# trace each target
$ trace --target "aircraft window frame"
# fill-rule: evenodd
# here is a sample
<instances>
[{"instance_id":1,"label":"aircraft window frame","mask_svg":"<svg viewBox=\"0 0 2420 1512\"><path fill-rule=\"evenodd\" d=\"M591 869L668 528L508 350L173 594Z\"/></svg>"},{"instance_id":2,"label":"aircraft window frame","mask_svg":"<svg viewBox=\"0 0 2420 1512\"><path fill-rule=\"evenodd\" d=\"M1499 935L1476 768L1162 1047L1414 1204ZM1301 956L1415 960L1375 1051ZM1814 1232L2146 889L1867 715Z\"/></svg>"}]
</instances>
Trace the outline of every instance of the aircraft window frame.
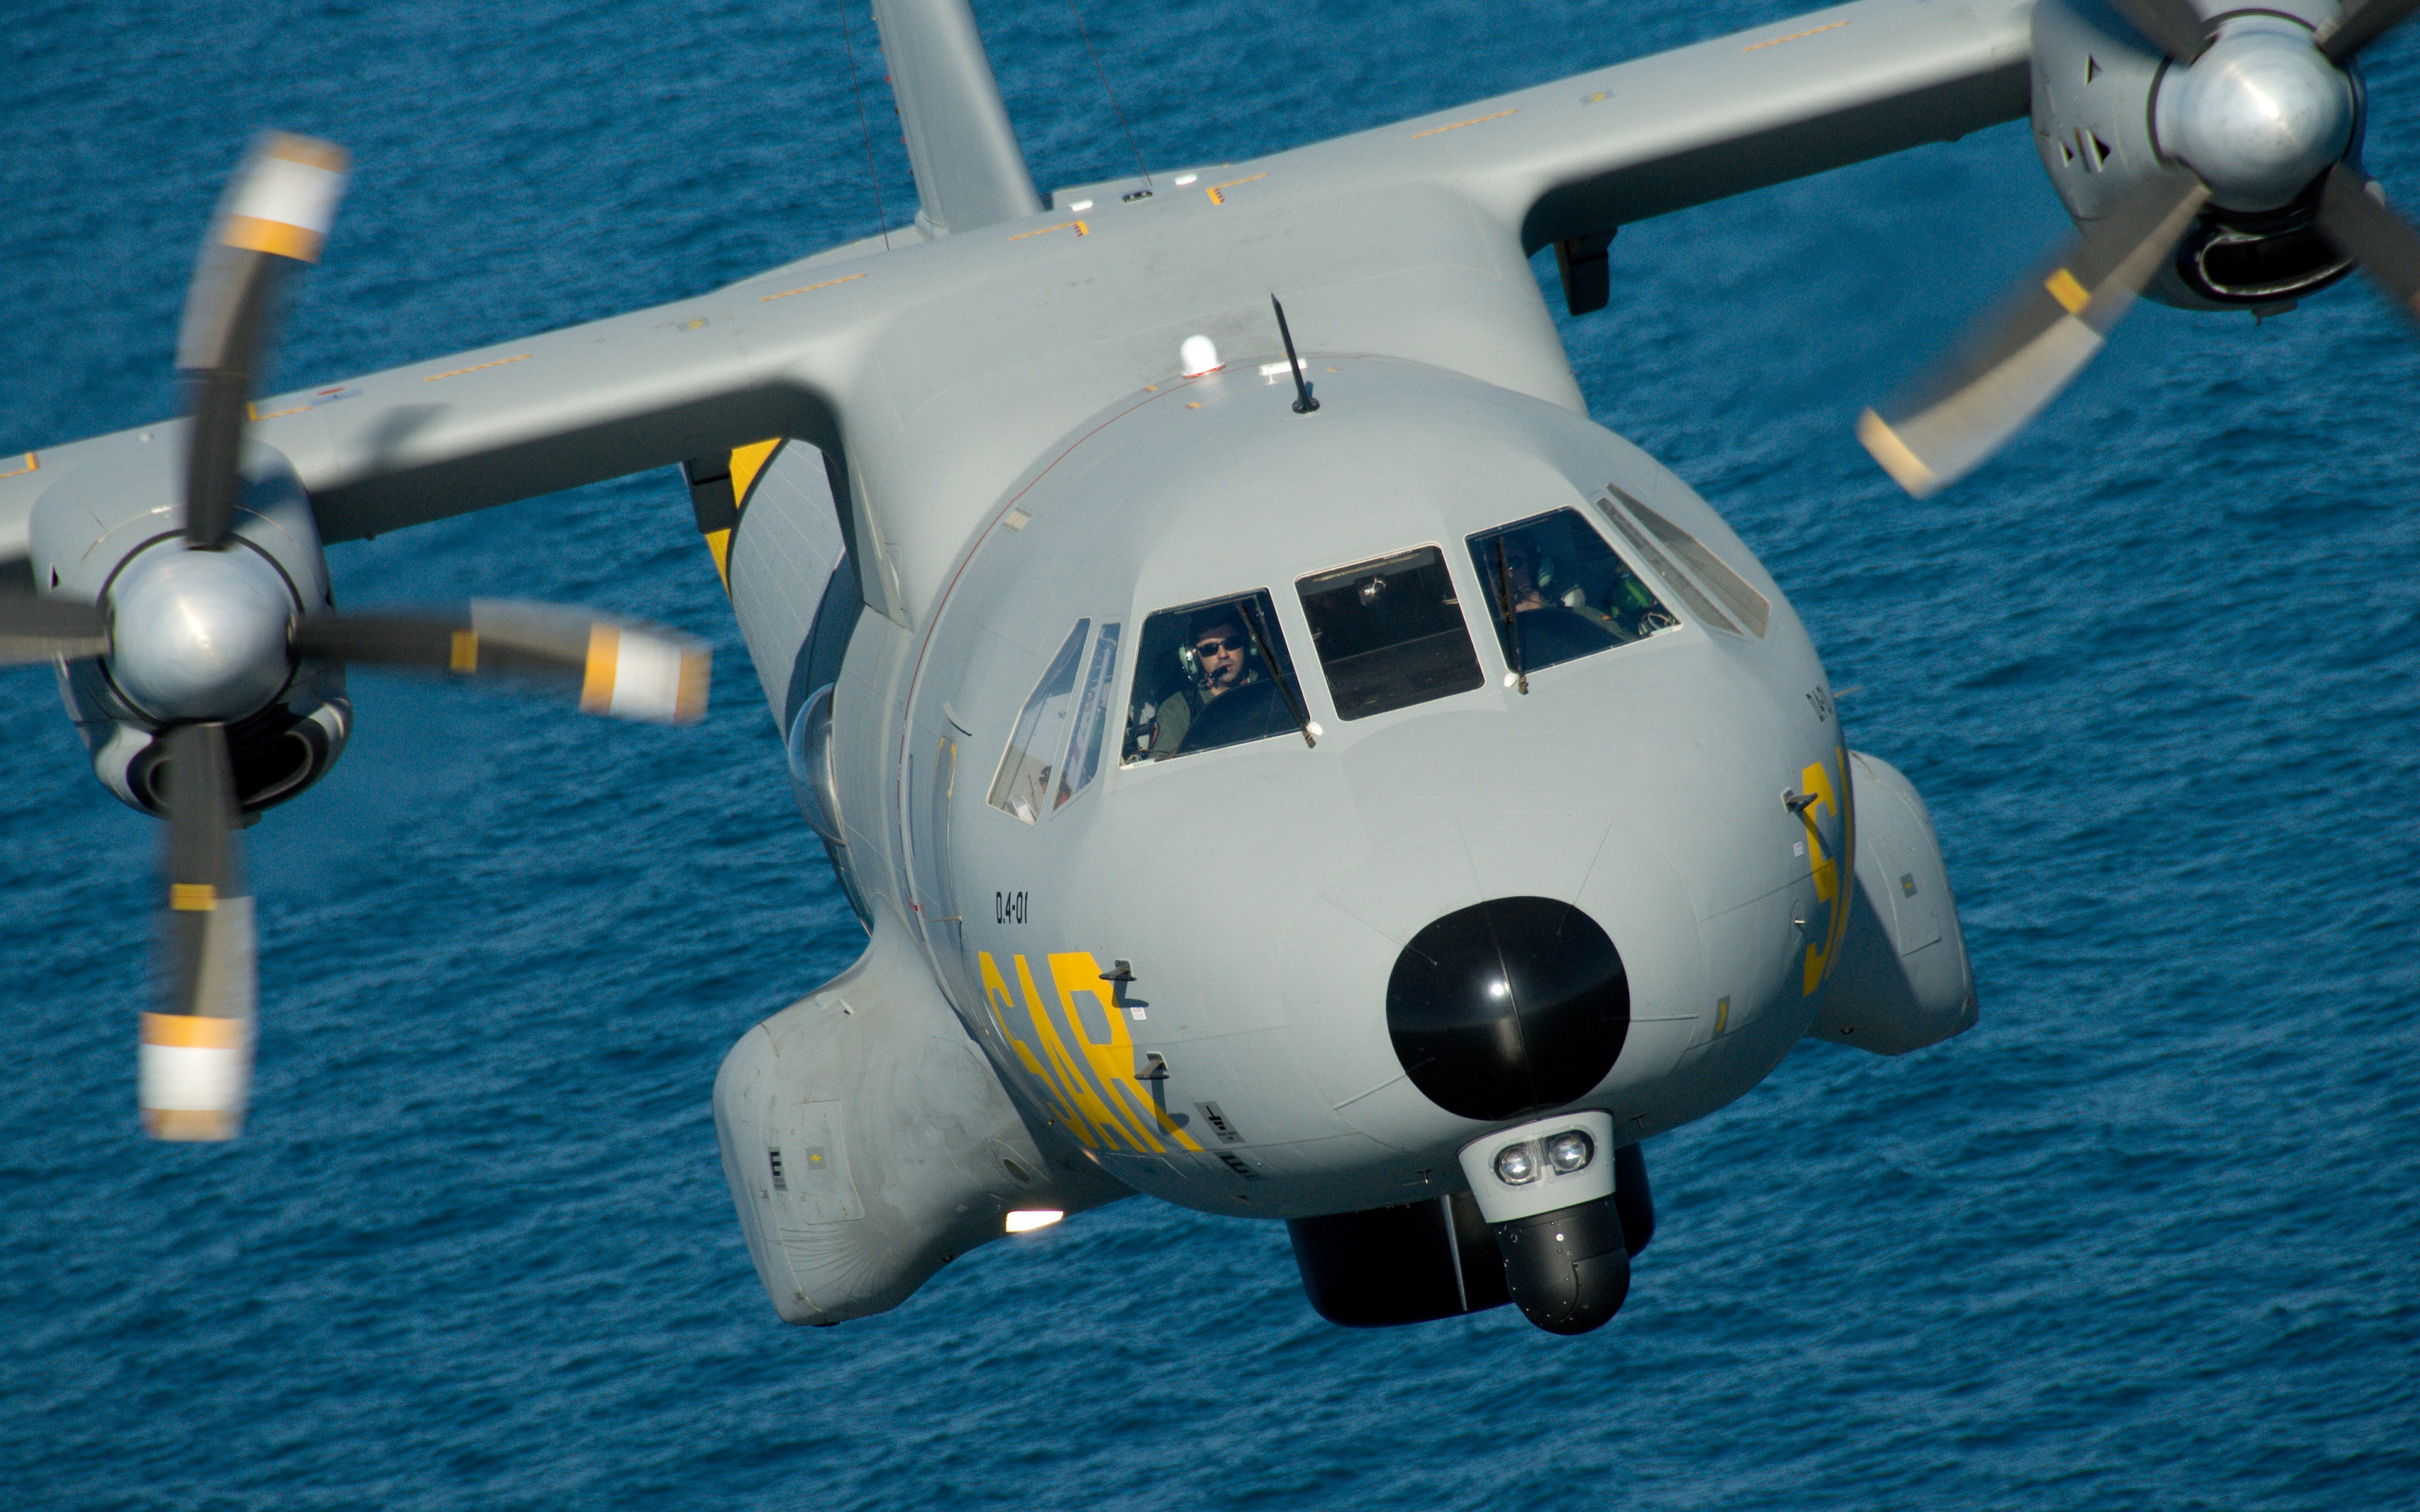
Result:
<instances>
[{"instance_id":1,"label":"aircraft window frame","mask_svg":"<svg viewBox=\"0 0 2420 1512\"><path fill-rule=\"evenodd\" d=\"M1076 703L1093 624L1090 617L1081 617L1047 664L1012 727L985 800L989 807L1031 825L1054 809L1047 802L1072 739ZM1031 785L1030 802L1022 801L1019 786ZM1056 727L1045 729L1045 722L1056 717Z\"/></svg>"},{"instance_id":2,"label":"aircraft window frame","mask_svg":"<svg viewBox=\"0 0 2420 1512\"><path fill-rule=\"evenodd\" d=\"M1068 748L1061 764L1060 782L1052 807L1054 812L1080 795L1099 775L1119 668L1123 621L1108 619L1095 631L1079 683L1082 691L1074 718Z\"/></svg>"},{"instance_id":3,"label":"aircraft window frame","mask_svg":"<svg viewBox=\"0 0 2420 1512\"><path fill-rule=\"evenodd\" d=\"M1614 485L1607 485L1606 491L1619 499L1648 532L1671 549L1673 553L1755 638L1764 639L1770 621L1771 602L1733 568L1684 529Z\"/></svg>"},{"instance_id":4,"label":"aircraft window frame","mask_svg":"<svg viewBox=\"0 0 2420 1512\"><path fill-rule=\"evenodd\" d=\"M1312 650L1327 684L1331 706L1341 721L1368 717L1485 687L1488 678L1479 660L1466 614L1444 544L1432 540L1359 561L1298 576L1293 584L1310 633ZM1439 604L1448 618L1420 636L1387 641L1331 659L1322 635L1353 627L1346 620L1323 628L1326 607L1314 608L1314 594L1324 599L1341 588L1367 579L1384 590L1390 576L1396 579L1432 568L1446 595ZM1429 687L1399 679L1373 684L1362 670L1345 664L1389 656L1396 672L1418 662L1421 642L1441 640L1458 632L1461 661L1467 664L1466 681L1459 664L1444 670L1451 683ZM1374 602L1366 588L1359 596L1365 605Z\"/></svg>"},{"instance_id":5,"label":"aircraft window frame","mask_svg":"<svg viewBox=\"0 0 2420 1512\"><path fill-rule=\"evenodd\" d=\"M1264 586L1193 600L1154 610L1142 617L1126 689L1126 724L1117 761L1121 771L1154 765L1180 757L1284 736L1315 738L1298 665L1294 660L1270 589ZM1224 694L1203 694L1202 671L1194 653L1194 628L1199 617L1215 610L1233 610L1230 621L1245 631L1241 680ZM1243 721L1237 732L1205 746L1189 744L1193 725L1216 699L1264 687L1270 689L1234 706ZM1171 702L1183 699L1186 719L1176 744L1166 747L1164 726ZM1262 676L1264 644L1276 661L1273 676ZM1176 668L1160 665L1171 657Z\"/></svg>"},{"instance_id":6,"label":"aircraft window frame","mask_svg":"<svg viewBox=\"0 0 2420 1512\"><path fill-rule=\"evenodd\" d=\"M1683 627L1685 623L1643 572L1575 505L1562 505L1469 532L1464 539L1481 592L1479 605L1487 619L1512 687L1540 671L1640 642ZM1497 546L1518 536L1537 558L1536 578L1527 592L1550 600L1538 608L1520 610L1511 625L1503 612ZM1568 548L1582 559L1571 564L1573 581L1565 588L1545 576L1555 563L1538 534L1549 527L1562 530ZM1599 606L1590 596L1590 586L1607 604ZM1590 543L1601 555L1587 555ZM1516 625L1524 639L1515 643ZM1590 585L1590 574L1603 579Z\"/></svg>"}]
</instances>

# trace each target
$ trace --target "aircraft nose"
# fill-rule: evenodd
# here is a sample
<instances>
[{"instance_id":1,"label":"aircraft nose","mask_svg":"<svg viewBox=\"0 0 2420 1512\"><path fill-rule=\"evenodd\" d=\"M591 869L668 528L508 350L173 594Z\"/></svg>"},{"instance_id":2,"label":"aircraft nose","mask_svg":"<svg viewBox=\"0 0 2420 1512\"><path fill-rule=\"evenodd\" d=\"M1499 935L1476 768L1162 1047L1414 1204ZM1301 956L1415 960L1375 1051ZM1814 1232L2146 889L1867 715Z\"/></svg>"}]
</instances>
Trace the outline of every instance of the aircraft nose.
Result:
<instances>
[{"instance_id":1,"label":"aircraft nose","mask_svg":"<svg viewBox=\"0 0 2420 1512\"><path fill-rule=\"evenodd\" d=\"M1630 990L1621 956L1603 928L1574 904L1539 896L1493 899L1449 913L1421 929L1397 956L1387 990L1387 1023L1395 1052L1411 1082L1432 1102L1461 1118L1493 1120L1571 1102L1590 1092L1608 1073L1624 1042L1630 1020Z\"/></svg>"}]
</instances>

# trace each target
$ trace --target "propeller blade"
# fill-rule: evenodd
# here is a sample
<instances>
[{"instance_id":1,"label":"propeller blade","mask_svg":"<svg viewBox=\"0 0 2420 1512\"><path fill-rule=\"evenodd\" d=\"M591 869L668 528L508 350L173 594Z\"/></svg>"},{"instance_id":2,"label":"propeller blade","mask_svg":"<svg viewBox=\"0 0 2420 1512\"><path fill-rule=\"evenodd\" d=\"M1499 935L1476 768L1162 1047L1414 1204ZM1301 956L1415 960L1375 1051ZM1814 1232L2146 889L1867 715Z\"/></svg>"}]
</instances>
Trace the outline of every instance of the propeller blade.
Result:
<instances>
[{"instance_id":1,"label":"propeller blade","mask_svg":"<svg viewBox=\"0 0 2420 1512\"><path fill-rule=\"evenodd\" d=\"M407 668L441 670L463 676L491 676L577 684L583 712L650 722L689 724L705 714L712 654L704 643L668 629L552 605L476 599L463 611L411 614L324 615L304 620L295 628L294 646L302 656Z\"/></svg>"},{"instance_id":2,"label":"propeller blade","mask_svg":"<svg viewBox=\"0 0 2420 1512\"><path fill-rule=\"evenodd\" d=\"M141 1118L146 1134L163 1140L227 1140L241 1133L251 1068L256 987L255 904L242 877L240 817L225 728L214 722L174 726L166 733L168 903L162 923L163 994L159 1011L142 1015L139 1056Z\"/></svg>"},{"instance_id":3,"label":"propeller blade","mask_svg":"<svg viewBox=\"0 0 2420 1512\"><path fill-rule=\"evenodd\" d=\"M2211 30L2188 0L2114 0L2117 8L2140 35L2180 63L2190 63L2199 56L2211 39Z\"/></svg>"},{"instance_id":4,"label":"propeller blade","mask_svg":"<svg viewBox=\"0 0 2420 1512\"><path fill-rule=\"evenodd\" d=\"M2333 26L2317 39L2318 49L2333 62L2341 66L2408 16L2416 8L2420 8L2420 0L2350 0Z\"/></svg>"},{"instance_id":5,"label":"propeller blade","mask_svg":"<svg viewBox=\"0 0 2420 1512\"><path fill-rule=\"evenodd\" d=\"M2102 347L2109 332L2186 231L2209 195L2208 188L2190 175L2170 174L2150 178L2129 192L2042 275L2030 276L1977 326L1978 336L1915 391L1915 397L1894 407L1888 419L1869 409L1858 424L1858 440L1910 495L1925 498L1978 467L2049 402Z\"/></svg>"},{"instance_id":6,"label":"propeller blade","mask_svg":"<svg viewBox=\"0 0 2420 1512\"><path fill-rule=\"evenodd\" d=\"M0 665L33 663L62 656L70 659L106 656L111 647L108 616L100 607L69 599L10 594L0 595Z\"/></svg>"},{"instance_id":7,"label":"propeller blade","mask_svg":"<svg viewBox=\"0 0 2420 1512\"><path fill-rule=\"evenodd\" d=\"M2323 237L2342 254L2358 261L2365 272L2409 316L2420 320L2420 232L2370 193L2361 176L2339 163L2331 168L2322 187L2317 224Z\"/></svg>"},{"instance_id":8,"label":"propeller blade","mask_svg":"<svg viewBox=\"0 0 2420 1512\"><path fill-rule=\"evenodd\" d=\"M213 548L225 539L241 497L240 454L255 377L273 322L276 283L292 264L317 262L346 181L349 156L333 143L271 131L248 154L222 200L189 288L177 360L188 386L189 430L186 482L187 545Z\"/></svg>"}]
</instances>

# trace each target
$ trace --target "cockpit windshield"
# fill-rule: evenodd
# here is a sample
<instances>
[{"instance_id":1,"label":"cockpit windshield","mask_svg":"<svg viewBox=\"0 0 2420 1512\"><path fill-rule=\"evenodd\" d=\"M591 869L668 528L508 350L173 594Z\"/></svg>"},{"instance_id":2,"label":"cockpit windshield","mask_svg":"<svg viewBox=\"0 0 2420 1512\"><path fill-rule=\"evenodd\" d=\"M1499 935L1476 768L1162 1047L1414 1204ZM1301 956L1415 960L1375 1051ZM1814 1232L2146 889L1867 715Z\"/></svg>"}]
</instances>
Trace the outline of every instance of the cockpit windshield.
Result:
<instances>
[{"instance_id":1,"label":"cockpit windshield","mask_svg":"<svg viewBox=\"0 0 2420 1512\"><path fill-rule=\"evenodd\" d=\"M1156 611L1145 621L1140 637L1122 763L1130 765L1278 735L1295 735L1299 728L1300 692L1268 592L1262 591Z\"/></svg>"},{"instance_id":2,"label":"cockpit windshield","mask_svg":"<svg viewBox=\"0 0 2420 1512\"><path fill-rule=\"evenodd\" d=\"M1440 549L1424 546L1382 559L1302 578L1296 585L1340 719L1354 719L1477 688L1485 681Z\"/></svg>"},{"instance_id":3,"label":"cockpit windshield","mask_svg":"<svg viewBox=\"0 0 2420 1512\"><path fill-rule=\"evenodd\" d=\"M1564 508L1468 537L1473 564L1488 596L1489 613L1509 667L1524 673L1647 638L1677 626L1678 621L1575 509Z\"/></svg>"}]
</instances>

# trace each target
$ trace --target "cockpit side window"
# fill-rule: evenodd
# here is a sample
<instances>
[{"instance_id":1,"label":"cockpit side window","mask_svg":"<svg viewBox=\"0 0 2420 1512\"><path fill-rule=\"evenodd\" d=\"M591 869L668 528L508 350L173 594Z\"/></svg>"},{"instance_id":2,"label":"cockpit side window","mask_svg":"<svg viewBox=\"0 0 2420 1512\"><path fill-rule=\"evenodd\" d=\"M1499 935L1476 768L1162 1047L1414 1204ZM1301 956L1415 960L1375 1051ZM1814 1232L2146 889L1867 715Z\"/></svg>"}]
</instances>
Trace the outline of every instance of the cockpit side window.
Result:
<instances>
[{"instance_id":1,"label":"cockpit side window","mask_svg":"<svg viewBox=\"0 0 2420 1512\"><path fill-rule=\"evenodd\" d=\"M1672 550L1698 579L1720 599L1751 635L1762 639L1770 620L1770 602L1726 563L1682 528L1624 491L1608 486L1608 497L1598 504L1621 529L1621 523L1609 500L1618 497L1648 532Z\"/></svg>"},{"instance_id":2,"label":"cockpit side window","mask_svg":"<svg viewBox=\"0 0 2420 1512\"><path fill-rule=\"evenodd\" d=\"M1038 682L1019 716L986 798L990 805L1031 825L1044 812L1052 778L1068 745L1079 666L1092 622L1079 619Z\"/></svg>"},{"instance_id":3,"label":"cockpit side window","mask_svg":"<svg viewBox=\"0 0 2420 1512\"><path fill-rule=\"evenodd\" d=\"M1122 760L1125 765L1163 760L1229 745L1297 733L1301 692L1267 590L1157 610L1145 620L1140 634Z\"/></svg>"},{"instance_id":4,"label":"cockpit side window","mask_svg":"<svg viewBox=\"0 0 2420 1512\"><path fill-rule=\"evenodd\" d=\"M1616 509L1610 498L1599 498L1597 506L1650 568L1673 588L1690 610L1706 625L1735 636L1740 633L1737 626L1685 575L1678 571L1659 548L1632 522Z\"/></svg>"},{"instance_id":5,"label":"cockpit side window","mask_svg":"<svg viewBox=\"0 0 2420 1512\"><path fill-rule=\"evenodd\" d=\"M1486 592L1489 616L1509 666L1527 672L1648 638L1678 626L1678 620L1575 509L1565 508L1469 536L1473 566Z\"/></svg>"},{"instance_id":6,"label":"cockpit side window","mask_svg":"<svg viewBox=\"0 0 2420 1512\"><path fill-rule=\"evenodd\" d=\"M1424 546L1377 560L1299 579L1296 585L1339 718L1350 720L1481 687L1484 681L1441 550Z\"/></svg>"},{"instance_id":7,"label":"cockpit side window","mask_svg":"<svg viewBox=\"0 0 2420 1512\"><path fill-rule=\"evenodd\" d=\"M1122 625L1112 621L1102 625L1094 646L1083 683L1083 693L1075 722L1075 729L1054 806L1063 807L1093 781L1099 769L1111 701Z\"/></svg>"}]
</instances>

